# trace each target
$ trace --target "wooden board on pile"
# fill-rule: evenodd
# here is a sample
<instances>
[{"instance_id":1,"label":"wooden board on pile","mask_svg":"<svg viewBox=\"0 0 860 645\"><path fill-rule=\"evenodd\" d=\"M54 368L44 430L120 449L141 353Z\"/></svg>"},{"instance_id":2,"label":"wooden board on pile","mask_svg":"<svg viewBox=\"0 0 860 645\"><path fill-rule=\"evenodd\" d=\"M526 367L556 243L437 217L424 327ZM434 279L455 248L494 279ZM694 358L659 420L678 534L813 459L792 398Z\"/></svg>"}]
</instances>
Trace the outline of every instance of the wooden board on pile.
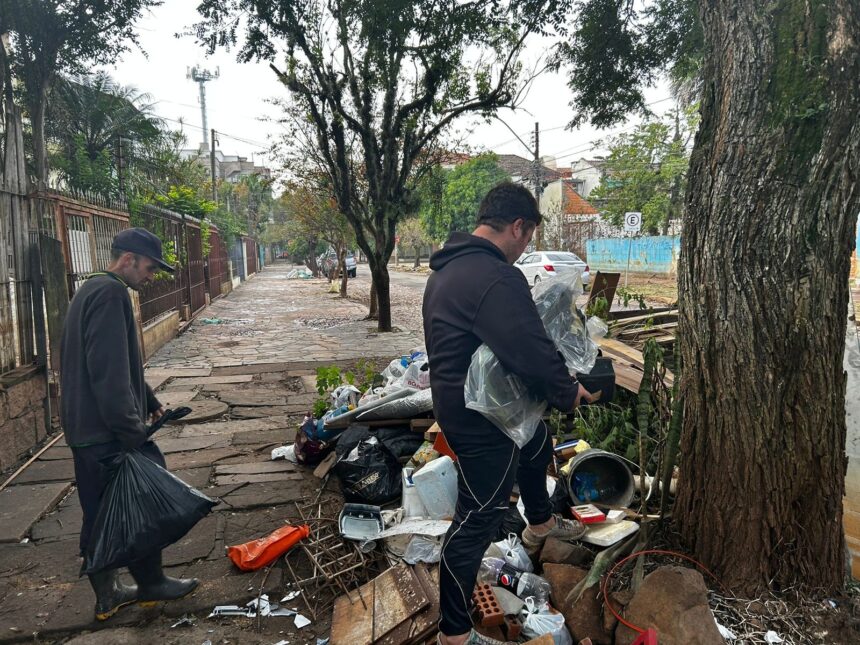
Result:
<instances>
[{"instance_id":1,"label":"wooden board on pile","mask_svg":"<svg viewBox=\"0 0 860 645\"><path fill-rule=\"evenodd\" d=\"M616 385L637 394L642 381L644 366L644 359L641 352L618 340L611 338L604 338L597 341L604 356L612 359L616 378ZM675 377L668 369L663 380L667 387L671 388Z\"/></svg>"},{"instance_id":2,"label":"wooden board on pile","mask_svg":"<svg viewBox=\"0 0 860 645\"><path fill-rule=\"evenodd\" d=\"M361 643L384 645L415 644L422 643L427 636L435 632L439 616L438 567L434 567L432 571L422 564L412 567L402 564L386 571L376 578L350 594L339 597L335 602L332 620L331 645L354 645Z\"/></svg>"}]
</instances>

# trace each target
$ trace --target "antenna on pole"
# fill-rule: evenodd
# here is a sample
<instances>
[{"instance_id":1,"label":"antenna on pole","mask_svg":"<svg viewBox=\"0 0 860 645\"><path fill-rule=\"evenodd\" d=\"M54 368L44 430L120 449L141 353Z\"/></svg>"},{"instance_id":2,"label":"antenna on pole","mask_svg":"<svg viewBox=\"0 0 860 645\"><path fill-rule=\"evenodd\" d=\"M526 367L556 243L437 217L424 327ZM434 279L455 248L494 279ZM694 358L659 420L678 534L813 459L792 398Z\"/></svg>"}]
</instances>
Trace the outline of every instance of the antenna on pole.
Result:
<instances>
[{"instance_id":1,"label":"antenna on pole","mask_svg":"<svg viewBox=\"0 0 860 645\"><path fill-rule=\"evenodd\" d=\"M199 101L201 109L203 138L203 147L209 148L209 131L207 121L206 96L205 83L220 78L220 68L216 66L216 70L212 72L196 64L193 68L187 68L187 72L186 77L199 84Z\"/></svg>"}]
</instances>

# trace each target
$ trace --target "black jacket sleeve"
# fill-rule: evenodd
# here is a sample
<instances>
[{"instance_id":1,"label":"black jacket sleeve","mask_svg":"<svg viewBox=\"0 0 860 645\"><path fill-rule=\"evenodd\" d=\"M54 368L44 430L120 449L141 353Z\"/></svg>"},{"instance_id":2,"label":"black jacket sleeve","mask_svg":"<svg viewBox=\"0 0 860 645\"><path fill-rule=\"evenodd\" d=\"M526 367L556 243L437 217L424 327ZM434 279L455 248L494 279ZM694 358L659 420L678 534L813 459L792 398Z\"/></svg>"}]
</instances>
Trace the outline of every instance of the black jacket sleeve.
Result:
<instances>
[{"instance_id":1,"label":"black jacket sleeve","mask_svg":"<svg viewBox=\"0 0 860 645\"><path fill-rule=\"evenodd\" d=\"M98 409L91 412L100 415L105 424L126 448L135 448L146 442L146 429L138 414L132 388L127 337L126 333L127 317L131 312L121 297L110 296L95 305L88 313L84 333L84 344L87 368Z\"/></svg>"},{"instance_id":2,"label":"black jacket sleeve","mask_svg":"<svg viewBox=\"0 0 860 645\"><path fill-rule=\"evenodd\" d=\"M473 333L487 344L506 369L520 377L532 392L548 401L552 407L565 412L573 410L579 386L576 381L569 373L565 363L551 339L547 335L524 277L518 273L505 275L491 285L485 293L479 306L473 325Z\"/></svg>"}]
</instances>

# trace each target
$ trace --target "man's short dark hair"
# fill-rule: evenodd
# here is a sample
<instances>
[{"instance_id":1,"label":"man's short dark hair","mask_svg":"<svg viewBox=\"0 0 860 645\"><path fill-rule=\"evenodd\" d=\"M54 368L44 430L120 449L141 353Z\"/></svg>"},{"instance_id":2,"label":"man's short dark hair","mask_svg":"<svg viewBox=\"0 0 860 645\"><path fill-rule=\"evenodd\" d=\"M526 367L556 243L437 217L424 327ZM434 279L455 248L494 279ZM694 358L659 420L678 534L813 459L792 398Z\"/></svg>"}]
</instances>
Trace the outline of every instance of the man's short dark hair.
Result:
<instances>
[{"instance_id":1,"label":"man's short dark hair","mask_svg":"<svg viewBox=\"0 0 860 645\"><path fill-rule=\"evenodd\" d=\"M541 215L536 200L532 194L525 186L511 182L504 182L497 185L490 190L480 203L477 221L478 225L487 225L498 231L502 230L517 219L521 219L532 222L538 226L541 222Z\"/></svg>"}]
</instances>

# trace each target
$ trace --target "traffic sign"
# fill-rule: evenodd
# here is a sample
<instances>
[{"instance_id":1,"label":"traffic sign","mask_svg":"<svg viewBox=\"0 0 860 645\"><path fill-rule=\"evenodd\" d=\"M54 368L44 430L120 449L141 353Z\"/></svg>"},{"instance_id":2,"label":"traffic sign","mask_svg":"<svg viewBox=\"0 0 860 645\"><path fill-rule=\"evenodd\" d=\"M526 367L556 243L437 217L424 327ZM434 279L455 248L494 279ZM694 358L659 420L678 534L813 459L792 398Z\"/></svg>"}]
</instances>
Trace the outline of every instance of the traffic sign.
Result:
<instances>
[{"instance_id":1,"label":"traffic sign","mask_svg":"<svg viewBox=\"0 0 860 645\"><path fill-rule=\"evenodd\" d=\"M642 212L626 212L624 216L624 230L627 232L638 232L641 230L642 220Z\"/></svg>"}]
</instances>

